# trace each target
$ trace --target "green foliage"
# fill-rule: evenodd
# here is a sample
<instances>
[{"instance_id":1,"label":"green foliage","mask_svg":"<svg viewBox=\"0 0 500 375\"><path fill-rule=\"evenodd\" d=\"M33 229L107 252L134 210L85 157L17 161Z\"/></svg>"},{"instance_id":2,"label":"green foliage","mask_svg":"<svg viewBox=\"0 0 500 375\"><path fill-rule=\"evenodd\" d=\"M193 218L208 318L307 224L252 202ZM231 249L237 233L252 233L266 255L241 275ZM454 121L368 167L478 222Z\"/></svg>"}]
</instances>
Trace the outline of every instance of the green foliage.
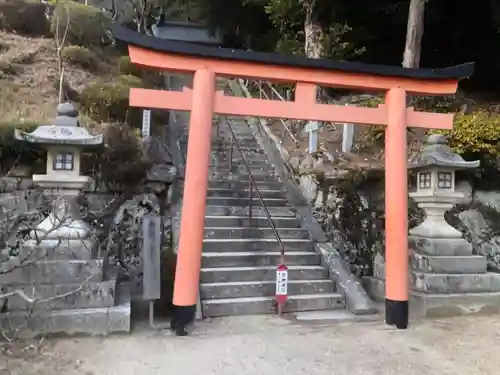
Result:
<instances>
[{"instance_id":1,"label":"green foliage","mask_svg":"<svg viewBox=\"0 0 500 375\"><path fill-rule=\"evenodd\" d=\"M85 46L97 46L109 44L111 41L108 35L108 31L110 27L111 21L100 9L71 1L65 0L61 0L55 8L51 23L51 33L55 36L58 30L60 40L64 35L68 26L66 42L70 44Z\"/></svg>"},{"instance_id":2,"label":"green foliage","mask_svg":"<svg viewBox=\"0 0 500 375\"><path fill-rule=\"evenodd\" d=\"M130 187L135 183L140 184L146 176L148 165L145 164L142 157L142 152L141 141L134 128L126 124L111 124L105 128L104 136L106 147L102 153L98 156L98 165L100 177L100 182L104 183L108 188L123 186Z\"/></svg>"},{"instance_id":3,"label":"green foliage","mask_svg":"<svg viewBox=\"0 0 500 375\"><path fill-rule=\"evenodd\" d=\"M50 29L50 25L44 16L45 12L45 5L38 2L26 0L0 0L0 30L8 32L13 32L24 35L33 36L45 36L49 35Z\"/></svg>"},{"instance_id":4,"label":"green foliage","mask_svg":"<svg viewBox=\"0 0 500 375\"><path fill-rule=\"evenodd\" d=\"M480 111L469 114L456 114L453 129L448 131L433 131L433 133L442 133L448 135L450 144L455 152L462 154L485 154L495 158L500 157L500 115L490 113L483 111Z\"/></svg>"},{"instance_id":5,"label":"green foliage","mask_svg":"<svg viewBox=\"0 0 500 375\"><path fill-rule=\"evenodd\" d=\"M4 61L0 61L0 79L7 78L10 76L16 75L18 73L19 67L18 67L14 64Z\"/></svg>"},{"instance_id":6,"label":"green foliage","mask_svg":"<svg viewBox=\"0 0 500 375\"><path fill-rule=\"evenodd\" d=\"M140 68L136 65L132 63L129 56L123 56L118 59L118 66L119 74L124 75L130 75L135 76L141 78L142 73L141 68Z\"/></svg>"},{"instance_id":7,"label":"green foliage","mask_svg":"<svg viewBox=\"0 0 500 375\"><path fill-rule=\"evenodd\" d=\"M15 141L14 134L15 129L27 132L33 132L39 124L31 122L25 122L19 121L17 122L0 122L0 171L4 171L8 170L16 163L31 165L33 163L39 160L42 156L43 152L21 142Z\"/></svg>"},{"instance_id":8,"label":"green foliage","mask_svg":"<svg viewBox=\"0 0 500 375\"><path fill-rule=\"evenodd\" d=\"M113 122L115 121L132 123L139 120L132 109L129 108L129 93L131 88L135 88L148 87L147 83L140 78L130 75L121 75L111 81L107 80L94 83L86 87L80 94L82 111L89 116L92 120L100 122Z\"/></svg>"},{"instance_id":9,"label":"green foliage","mask_svg":"<svg viewBox=\"0 0 500 375\"><path fill-rule=\"evenodd\" d=\"M498 179L500 176L500 167L498 161L500 157L500 115L481 110L468 114L456 114L453 129L448 131L431 131L431 133L442 133L448 136L450 145L454 151L460 154L467 160L481 160L481 165L479 171L473 178L475 186L483 188L498 187Z\"/></svg>"},{"instance_id":10,"label":"green foliage","mask_svg":"<svg viewBox=\"0 0 500 375\"><path fill-rule=\"evenodd\" d=\"M99 57L95 53L89 49L85 47L79 46L67 46L62 51L62 56L63 60L73 65L81 67L90 71L95 71L99 69L100 63Z\"/></svg>"},{"instance_id":11,"label":"green foliage","mask_svg":"<svg viewBox=\"0 0 500 375\"><path fill-rule=\"evenodd\" d=\"M279 32L280 38L277 43L276 51L296 55L303 55L305 42L304 24L306 16L303 0L246 0L246 1L264 4L264 8L274 26ZM345 23L337 22L335 18L330 17L331 13L329 8L330 6L328 0L317 1L314 11L316 22L323 28L323 48L325 52L325 57L331 57L337 59L344 59L361 54L365 50L356 46L346 38L352 29Z\"/></svg>"}]
</instances>

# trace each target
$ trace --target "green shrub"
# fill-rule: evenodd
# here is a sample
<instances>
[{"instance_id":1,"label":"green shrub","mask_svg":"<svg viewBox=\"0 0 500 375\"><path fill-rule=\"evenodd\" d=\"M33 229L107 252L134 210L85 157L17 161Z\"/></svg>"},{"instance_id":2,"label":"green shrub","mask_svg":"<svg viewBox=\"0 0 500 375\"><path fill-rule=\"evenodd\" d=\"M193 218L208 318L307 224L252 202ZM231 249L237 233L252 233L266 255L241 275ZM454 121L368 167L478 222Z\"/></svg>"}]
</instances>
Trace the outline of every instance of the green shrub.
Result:
<instances>
[{"instance_id":1,"label":"green shrub","mask_svg":"<svg viewBox=\"0 0 500 375\"><path fill-rule=\"evenodd\" d=\"M132 63L129 56L123 56L119 58L118 63L119 74L124 75L130 75L142 78L142 72L141 68L136 65Z\"/></svg>"},{"instance_id":2,"label":"green shrub","mask_svg":"<svg viewBox=\"0 0 500 375\"><path fill-rule=\"evenodd\" d=\"M111 124L105 127L104 136L106 147L99 156L99 171L101 182L110 188L114 186L126 185L131 186L135 183L140 183L146 176L146 172L150 166L143 162L141 140L135 133L135 128L126 124Z\"/></svg>"},{"instance_id":3,"label":"green shrub","mask_svg":"<svg viewBox=\"0 0 500 375\"><path fill-rule=\"evenodd\" d=\"M11 63L3 61L0 61L0 78L6 78L17 74L19 70L19 67Z\"/></svg>"},{"instance_id":4,"label":"green shrub","mask_svg":"<svg viewBox=\"0 0 500 375\"><path fill-rule=\"evenodd\" d=\"M8 32L14 32L22 35L35 36L48 36L50 33L50 26L45 16L46 5L38 2L25 0L0 0L0 30Z\"/></svg>"},{"instance_id":5,"label":"green shrub","mask_svg":"<svg viewBox=\"0 0 500 375\"><path fill-rule=\"evenodd\" d=\"M481 164L479 169L472 178L476 188L498 188L498 180L500 177L500 165L498 161L500 158L500 115L496 113L490 113L483 110L479 110L469 114L456 114L454 121L454 126L452 130L440 131L434 130L430 133L440 133L448 135L449 143L454 151L460 154L467 160L480 160Z\"/></svg>"},{"instance_id":6,"label":"green shrub","mask_svg":"<svg viewBox=\"0 0 500 375\"><path fill-rule=\"evenodd\" d=\"M79 46L67 46L62 51L62 56L64 60L73 65L82 67L90 71L94 71L98 70L100 63L98 56L92 51L85 47Z\"/></svg>"},{"instance_id":7,"label":"green shrub","mask_svg":"<svg viewBox=\"0 0 500 375\"><path fill-rule=\"evenodd\" d=\"M9 121L4 122L0 122L0 171L5 171L10 169L15 163L30 165L38 161L43 155L43 150L35 148L28 144L21 142L15 140L14 135L15 128L26 132L33 132L39 124L33 122Z\"/></svg>"},{"instance_id":8,"label":"green shrub","mask_svg":"<svg viewBox=\"0 0 500 375\"><path fill-rule=\"evenodd\" d=\"M500 115L495 113L491 113L484 111L480 111L469 114L458 114L455 116L453 129L448 131L433 131L443 133L448 136L450 144L456 152L461 154L474 153L488 154L496 158L500 157Z\"/></svg>"},{"instance_id":9,"label":"green shrub","mask_svg":"<svg viewBox=\"0 0 500 375\"><path fill-rule=\"evenodd\" d=\"M95 121L110 122L124 122L133 123L138 119L129 107L129 93L131 88L136 88L147 87L147 84L140 78L130 75L121 75L111 81L102 81L89 85L82 91L80 96L82 109L89 117Z\"/></svg>"},{"instance_id":10,"label":"green shrub","mask_svg":"<svg viewBox=\"0 0 500 375\"><path fill-rule=\"evenodd\" d=\"M142 79L147 82L153 86L157 87L161 87L164 83L164 78L161 72L153 70L147 69L142 68L132 63L129 56L121 56L118 60L118 66L119 74L124 75L130 75L138 77Z\"/></svg>"},{"instance_id":11,"label":"green shrub","mask_svg":"<svg viewBox=\"0 0 500 375\"><path fill-rule=\"evenodd\" d=\"M111 20L98 8L66 0L62 0L54 11L51 23L51 31L54 36L59 29L59 38L62 38L69 22L68 31L66 37L66 42L70 44L85 46L96 46L110 43L107 31L110 26Z\"/></svg>"}]
</instances>

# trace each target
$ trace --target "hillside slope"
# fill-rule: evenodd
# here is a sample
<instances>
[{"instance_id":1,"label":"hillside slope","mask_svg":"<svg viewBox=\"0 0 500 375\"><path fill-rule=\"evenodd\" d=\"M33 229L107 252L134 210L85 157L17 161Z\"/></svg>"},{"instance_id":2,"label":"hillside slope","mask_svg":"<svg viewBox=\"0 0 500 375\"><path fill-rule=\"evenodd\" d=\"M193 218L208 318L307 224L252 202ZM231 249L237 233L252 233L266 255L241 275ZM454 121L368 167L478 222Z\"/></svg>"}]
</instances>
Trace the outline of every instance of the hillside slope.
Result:
<instances>
[{"instance_id":1,"label":"hillside slope","mask_svg":"<svg viewBox=\"0 0 500 375\"><path fill-rule=\"evenodd\" d=\"M58 100L59 75L57 61L56 45L54 39L42 38L32 38L4 32L0 32L0 123L21 123L25 122L34 123L49 121L53 118ZM113 63L107 58L100 58L99 68L93 71L78 64L68 62L64 63L65 79L70 88L77 92L81 92L83 88L93 83L111 78L114 72Z\"/></svg>"}]
</instances>

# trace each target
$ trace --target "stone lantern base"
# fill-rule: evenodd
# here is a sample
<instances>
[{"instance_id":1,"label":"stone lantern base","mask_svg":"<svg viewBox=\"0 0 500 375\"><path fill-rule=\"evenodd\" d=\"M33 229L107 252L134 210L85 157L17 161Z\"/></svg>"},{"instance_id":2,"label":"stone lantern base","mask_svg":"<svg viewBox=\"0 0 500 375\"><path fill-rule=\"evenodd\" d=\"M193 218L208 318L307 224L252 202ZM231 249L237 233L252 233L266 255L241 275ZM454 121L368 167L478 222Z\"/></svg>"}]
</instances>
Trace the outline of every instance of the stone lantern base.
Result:
<instances>
[{"instance_id":1,"label":"stone lantern base","mask_svg":"<svg viewBox=\"0 0 500 375\"><path fill-rule=\"evenodd\" d=\"M462 238L432 239L416 236L409 236L409 256L410 314L414 317L435 317L500 312L500 274L487 272L486 257L472 254L472 245ZM383 301L385 297L385 264L382 256L377 256L374 267L374 276L363 279L368 294L375 300Z\"/></svg>"}]
</instances>

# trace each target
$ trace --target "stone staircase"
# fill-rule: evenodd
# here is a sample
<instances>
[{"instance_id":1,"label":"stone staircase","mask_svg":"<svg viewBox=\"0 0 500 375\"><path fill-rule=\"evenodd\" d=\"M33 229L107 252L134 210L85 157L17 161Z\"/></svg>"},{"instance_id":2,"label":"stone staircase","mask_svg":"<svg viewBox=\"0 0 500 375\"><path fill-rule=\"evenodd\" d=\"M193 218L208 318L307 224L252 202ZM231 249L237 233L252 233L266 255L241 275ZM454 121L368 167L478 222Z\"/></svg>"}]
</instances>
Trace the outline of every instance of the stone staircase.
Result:
<instances>
[{"instance_id":1,"label":"stone staircase","mask_svg":"<svg viewBox=\"0 0 500 375\"><path fill-rule=\"evenodd\" d=\"M226 123L221 118L218 136L214 125L212 154L206 212L205 236L203 249L200 292L203 316L207 317L252 314L275 313L275 289L276 267L280 259L280 248L260 202L254 190L252 197L252 218L249 222L249 195L250 181L239 151L234 147L232 169L229 162L231 133ZM285 261L289 269L288 300L283 311L288 312L340 309L345 308L345 296L337 291L336 285L329 277L327 269L321 265L320 255L315 252L307 230L301 228L300 223L281 190L283 186L244 120L231 120L231 124L260 193L285 247Z\"/></svg>"}]
</instances>

